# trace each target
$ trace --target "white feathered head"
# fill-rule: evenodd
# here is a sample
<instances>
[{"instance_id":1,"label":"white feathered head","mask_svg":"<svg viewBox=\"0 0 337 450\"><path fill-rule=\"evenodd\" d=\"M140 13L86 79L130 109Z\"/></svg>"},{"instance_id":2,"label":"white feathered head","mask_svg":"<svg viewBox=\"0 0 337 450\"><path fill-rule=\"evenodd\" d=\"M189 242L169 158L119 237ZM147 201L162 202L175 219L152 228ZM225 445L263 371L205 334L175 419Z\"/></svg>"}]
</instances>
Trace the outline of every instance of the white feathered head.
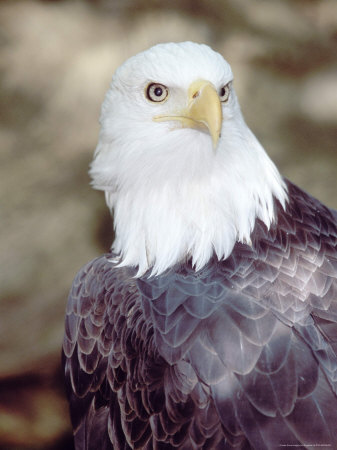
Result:
<instances>
[{"instance_id":1,"label":"white feathered head","mask_svg":"<svg viewBox=\"0 0 337 450\"><path fill-rule=\"evenodd\" d=\"M237 240L250 243L250 236L257 216L269 226L274 216L274 196L284 205L286 198L284 184L277 170L244 122L232 83L233 77L230 65L208 46L186 42L160 44L127 60L115 73L102 107L100 138L90 172L94 187L105 191L108 205L114 212L116 239L112 248L120 255L122 264L139 266L139 275L151 267L156 275L184 258L191 258L197 269L202 267L215 252L220 259L228 256Z\"/></svg>"}]
</instances>

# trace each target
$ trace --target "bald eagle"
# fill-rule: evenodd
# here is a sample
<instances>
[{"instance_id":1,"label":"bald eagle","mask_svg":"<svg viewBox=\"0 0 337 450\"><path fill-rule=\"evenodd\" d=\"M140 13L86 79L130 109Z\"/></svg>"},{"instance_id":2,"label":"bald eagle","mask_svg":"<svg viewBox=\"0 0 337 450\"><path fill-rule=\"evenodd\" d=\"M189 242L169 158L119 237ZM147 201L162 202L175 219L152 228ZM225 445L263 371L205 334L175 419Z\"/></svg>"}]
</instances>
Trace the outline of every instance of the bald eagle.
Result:
<instances>
[{"instance_id":1,"label":"bald eagle","mask_svg":"<svg viewBox=\"0 0 337 450\"><path fill-rule=\"evenodd\" d=\"M337 449L337 214L281 176L278 171L244 121L232 83L233 77L230 65L208 46L187 42L160 44L129 59L116 71L102 107L100 137L90 171L94 187L104 191L108 207L114 211L115 240L111 252L86 264L76 276L70 292L66 314L63 361L76 449L273 449L284 446L326 446Z\"/></svg>"}]
</instances>

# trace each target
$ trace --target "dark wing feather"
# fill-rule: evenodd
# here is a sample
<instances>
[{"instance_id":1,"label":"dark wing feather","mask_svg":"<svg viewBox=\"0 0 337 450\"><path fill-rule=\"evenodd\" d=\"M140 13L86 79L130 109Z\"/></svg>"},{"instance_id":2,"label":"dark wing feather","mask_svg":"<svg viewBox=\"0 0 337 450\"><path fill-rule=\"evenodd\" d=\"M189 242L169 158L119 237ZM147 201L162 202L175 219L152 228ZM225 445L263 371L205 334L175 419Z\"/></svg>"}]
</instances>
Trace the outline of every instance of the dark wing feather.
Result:
<instances>
[{"instance_id":1,"label":"dark wing feather","mask_svg":"<svg viewBox=\"0 0 337 450\"><path fill-rule=\"evenodd\" d=\"M212 260L197 274L188 262L160 276L135 278L134 270L116 267L109 259L112 255L103 256L86 265L76 277L68 301L64 345L64 363L77 449L177 448L182 449L270 449L285 445L329 445L336 449L337 399L336 395L337 369L337 236L336 215L288 182L290 202L285 212L279 204L277 222L268 229L258 221L252 237L252 246L237 243L230 257L225 261Z\"/></svg>"}]
</instances>

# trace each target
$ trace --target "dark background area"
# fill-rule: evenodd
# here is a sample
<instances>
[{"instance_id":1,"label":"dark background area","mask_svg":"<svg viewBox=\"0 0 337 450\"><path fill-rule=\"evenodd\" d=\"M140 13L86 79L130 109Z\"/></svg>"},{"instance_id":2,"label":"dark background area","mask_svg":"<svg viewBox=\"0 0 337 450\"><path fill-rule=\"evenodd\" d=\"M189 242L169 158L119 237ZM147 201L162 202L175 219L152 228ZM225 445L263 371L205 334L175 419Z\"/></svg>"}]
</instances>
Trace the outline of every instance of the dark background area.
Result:
<instances>
[{"instance_id":1,"label":"dark background area","mask_svg":"<svg viewBox=\"0 0 337 450\"><path fill-rule=\"evenodd\" d=\"M73 447L60 365L64 313L68 291L75 273L83 264L108 249L112 240L112 223L102 193L91 190L87 170L98 138L100 106L114 69L128 57L158 42L190 40L207 43L224 55L233 67L236 88L246 120L282 173L328 205L337 209L337 153L336 149L337 129L337 5L335 0L129 0L63 1L1 0L0 8L0 246L0 448L8 450L21 449L67 450Z\"/></svg>"}]
</instances>

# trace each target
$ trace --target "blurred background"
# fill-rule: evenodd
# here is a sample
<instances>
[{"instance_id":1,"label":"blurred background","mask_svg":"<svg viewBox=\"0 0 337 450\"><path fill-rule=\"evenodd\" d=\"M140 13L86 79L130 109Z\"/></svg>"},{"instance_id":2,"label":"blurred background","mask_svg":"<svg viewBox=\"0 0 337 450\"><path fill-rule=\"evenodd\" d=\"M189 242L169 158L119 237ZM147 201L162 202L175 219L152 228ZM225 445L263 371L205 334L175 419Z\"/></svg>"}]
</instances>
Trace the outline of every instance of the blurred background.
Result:
<instances>
[{"instance_id":1,"label":"blurred background","mask_svg":"<svg viewBox=\"0 0 337 450\"><path fill-rule=\"evenodd\" d=\"M87 171L98 136L100 106L114 69L128 57L158 42L191 40L208 44L223 54L233 67L236 89L247 121L283 174L331 207L337 208L337 76L337 0L78 0L58 1L0 0L0 265L0 449L72 449L71 433L60 365L64 313L68 291L75 274L85 262L108 250L112 239L112 223L101 192L90 189Z\"/></svg>"}]
</instances>

